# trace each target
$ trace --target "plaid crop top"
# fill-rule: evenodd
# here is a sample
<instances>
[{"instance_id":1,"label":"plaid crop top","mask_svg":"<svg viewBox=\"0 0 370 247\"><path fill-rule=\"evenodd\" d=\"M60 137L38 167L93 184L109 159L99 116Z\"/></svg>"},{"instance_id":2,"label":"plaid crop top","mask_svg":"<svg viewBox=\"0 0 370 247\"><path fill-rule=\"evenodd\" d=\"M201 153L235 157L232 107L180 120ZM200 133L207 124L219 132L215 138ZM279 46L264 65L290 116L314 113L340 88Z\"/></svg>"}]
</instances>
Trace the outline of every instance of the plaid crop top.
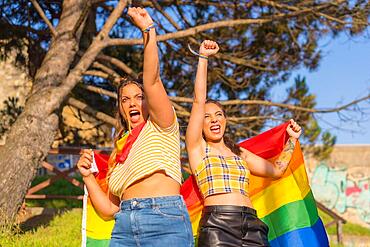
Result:
<instances>
[{"instance_id":1,"label":"plaid crop top","mask_svg":"<svg viewBox=\"0 0 370 247\"><path fill-rule=\"evenodd\" d=\"M249 196L249 178L250 172L245 161L238 156L228 156L214 155L210 154L210 148L207 143L206 150L206 155L198 166L195 170L195 177L200 191L204 199L208 196L221 193L225 193L238 192L244 195Z\"/></svg>"}]
</instances>

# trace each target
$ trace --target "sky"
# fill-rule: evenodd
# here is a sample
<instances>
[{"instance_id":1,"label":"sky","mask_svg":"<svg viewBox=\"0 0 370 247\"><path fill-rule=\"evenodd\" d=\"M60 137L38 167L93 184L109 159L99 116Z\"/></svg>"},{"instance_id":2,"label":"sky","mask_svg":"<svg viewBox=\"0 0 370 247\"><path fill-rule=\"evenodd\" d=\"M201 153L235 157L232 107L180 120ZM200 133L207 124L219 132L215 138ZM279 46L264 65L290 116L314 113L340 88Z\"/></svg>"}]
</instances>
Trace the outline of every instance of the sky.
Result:
<instances>
[{"instance_id":1,"label":"sky","mask_svg":"<svg viewBox=\"0 0 370 247\"><path fill-rule=\"evenodd\" d=\"M277 98L285 93L286 86L292 84L296 75L304 76L311 92L316 95L317 104L317 108L333 108L370 94L370 36L368 32L367 37L350 38L344 34L335 39L332 39L321 42L322 57L319 67L313 72L306 69L300 69L294 72L289 82L283 87L277 88L273 93L273 98ZM345 116L349 117L353 121L343 121L336 113L330 114L322 114L318 115L319 124L323 129L328 130L333 134L337 136L337 144L370 144L370 100L359 105L366 114L365 115L358 112L344 112Z\"/></svg>"}]
</instances>

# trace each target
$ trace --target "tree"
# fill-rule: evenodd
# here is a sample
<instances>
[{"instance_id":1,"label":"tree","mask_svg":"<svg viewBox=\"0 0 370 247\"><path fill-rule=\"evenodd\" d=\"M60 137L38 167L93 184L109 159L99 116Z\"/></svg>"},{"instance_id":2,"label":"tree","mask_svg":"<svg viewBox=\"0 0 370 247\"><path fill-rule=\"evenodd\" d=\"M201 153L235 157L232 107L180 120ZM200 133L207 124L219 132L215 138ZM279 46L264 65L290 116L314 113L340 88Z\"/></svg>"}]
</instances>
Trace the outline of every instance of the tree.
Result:
<instances>
[{"instance_id":1,"label":"tree","mask_svg":"<svg viewBox=\"0 0 370 247\"><path fill-rule=\"evenodd\" d=\"M220 54L210 61L209 85L211 89L210 96L228 99L223 102L230 114L231 127L236 138L244 138L259 132L268 121L296 116L306 128L311 128L315 133L307 136L307 141L313 143L320 136L320 129L311 114L316 113L314 97L309 92L303 79L298 78L296 84L290 91L287 99L280 102L271 102L269 94L272 86L286 81L292 69L302 66L315 70L320 59L320 52L317 41L328 35L334 36L346 30L352 35L359 35L368 27L369 5L368 1L282 1L276 2L267 0L255 1L134 1L130 4L148 7L158 26L161 56L162 76L180 118L181 125L185 126L191 101L192 83L196 59L187 51L188 43L194 47L203 39L213 39L218 41L222 48ZM4 0L1 4L1 18L0 22L2 46L7 48L2 50L5 58L8 50L28 47L28 60L19 53L18 61L26 63L34 82L33 89L22 112L7 133L6 144L0 148L0 204L0 209L7 218L13 219L23 200L28 187L40 163L46 156L58 128L61 107L66 104L73 105L103 121L113 124L114 99L107 99L106 95L114 97L113 89L118 77L126 75L136 77L142 65L139 30L134 28L123 12L128 1L121 0L116 4L99 0L31 1L32 5L24 0L15 2ZM89 94L88 90L102 92L103 96ZM329 144L333 139L325 134ZM97 101L92 103L91 96Z\"/></svg>"}]
</instances>

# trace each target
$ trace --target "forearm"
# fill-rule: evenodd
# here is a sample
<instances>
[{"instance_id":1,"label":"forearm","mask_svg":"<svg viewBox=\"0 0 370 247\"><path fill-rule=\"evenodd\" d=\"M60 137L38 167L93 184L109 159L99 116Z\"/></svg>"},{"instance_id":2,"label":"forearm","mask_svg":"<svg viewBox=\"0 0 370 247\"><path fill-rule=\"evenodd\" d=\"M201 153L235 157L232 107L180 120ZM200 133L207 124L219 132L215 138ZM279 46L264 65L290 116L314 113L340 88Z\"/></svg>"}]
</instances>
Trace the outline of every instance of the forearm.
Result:
<instances>
[{"instance_id":1,"label":"forearm","mask_svg":"<svg viewBox=\"0 0 370 247\"><path fill-rule=\"evenodd\" d=\"M205 106L207 90L207 59L199 58L196 77L194 86L194 90L193 103L190 116L186 133L186 138L185 138L188 151L198 147L201 139L202 139L202 130L204 118L205 110Z\"/></svg>"},{"instance_id":2,"label":"forearm","mask_svg":"<svg viewBox=\"0 0 370 247\"><path fill-rule=\"evenodd\" d=\"M154 85L152 84L158 83L160 82L159 63L158 53L157 40L155 28L151 28L149 32L143 32L144 51L143 74L144 87Z\"/></svg>"},{"instance_id":3,"label":"forearm","mask_svg":"<svg viewBox=\"0 0 370 247\"><path fill-rule=\"evenodd\" d=\"M285 172L288 166L293 154L297 139L292 137L290 137L287 141L283 149L283 150L277 159L274 163L275 177L279 177L283 175Z\"/></svg>"},{"instance_id":4,"label":"forearm","mask_svg":"<svg viewBox=\"0 0 370 247\"><path fill-rule=\"evenodd\" d=\"M208 60L204 58L200 57L199 58L197 70L195 81L194 90L194 98L193 102L196 103L205 103L207 95L207 74Z\"/></svg>"},{"instance_id":5,"label":"forearm","mask_svg":"<svg viewBox=\"0 0 370 247\"><path fill-rule=\"evenodd\" d=\"M101 188L92 174L91 176L83 177L83 180L87 188L89 195L90 198L94 207L98 213L103 219L107 220L112 219L114 214L119 210L118 206L112 203L108 196Z\"/></svg>"}]
</instances>

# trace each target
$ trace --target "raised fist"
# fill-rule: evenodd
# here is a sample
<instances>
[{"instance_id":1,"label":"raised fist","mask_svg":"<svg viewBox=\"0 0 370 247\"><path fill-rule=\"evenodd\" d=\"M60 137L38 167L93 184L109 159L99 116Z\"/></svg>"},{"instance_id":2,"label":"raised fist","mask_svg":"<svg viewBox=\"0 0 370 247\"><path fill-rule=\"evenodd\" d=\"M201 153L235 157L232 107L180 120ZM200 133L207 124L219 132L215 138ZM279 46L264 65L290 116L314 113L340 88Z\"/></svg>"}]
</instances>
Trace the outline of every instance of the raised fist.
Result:
<instances>
[{"instance_id":1,"label":"raised fist","mask_svg":"<svg viewBox=\"0 0 370 247\"><path fill-rule=\"evenodd\" d=\"M149 14L144 8L136 7L130 7L128 10L127 14L130 16L133 21L134 24L143 31L143 30L147 28L152 24L153 24L153 21Z\"/></svg>"},{"instance_id":2,"label":"raised fist","mask_svg":"<svg viewBox=\"0 0 370 247\"><path fill-rule=\"evenodd\" d=\"M210 40L206 40L204 41L203 41L200 47L199 52L200 55L207 56L207 57L216 54L218 52L219 48L218 44L215 42Z\"/></svg>"},{"instance_id":3,"label":"raised fist","mask_svg":"<svg viewBox=\"0 0 370 247\"><path fill-rule=\"evenodd\" d=\"M300 136L302 132L302 130L300 126L292 119L290 119L290 123L287 128L286 130L289 135L290 136L296 139L298 139Z\"/></svg>"}]
</instances>

